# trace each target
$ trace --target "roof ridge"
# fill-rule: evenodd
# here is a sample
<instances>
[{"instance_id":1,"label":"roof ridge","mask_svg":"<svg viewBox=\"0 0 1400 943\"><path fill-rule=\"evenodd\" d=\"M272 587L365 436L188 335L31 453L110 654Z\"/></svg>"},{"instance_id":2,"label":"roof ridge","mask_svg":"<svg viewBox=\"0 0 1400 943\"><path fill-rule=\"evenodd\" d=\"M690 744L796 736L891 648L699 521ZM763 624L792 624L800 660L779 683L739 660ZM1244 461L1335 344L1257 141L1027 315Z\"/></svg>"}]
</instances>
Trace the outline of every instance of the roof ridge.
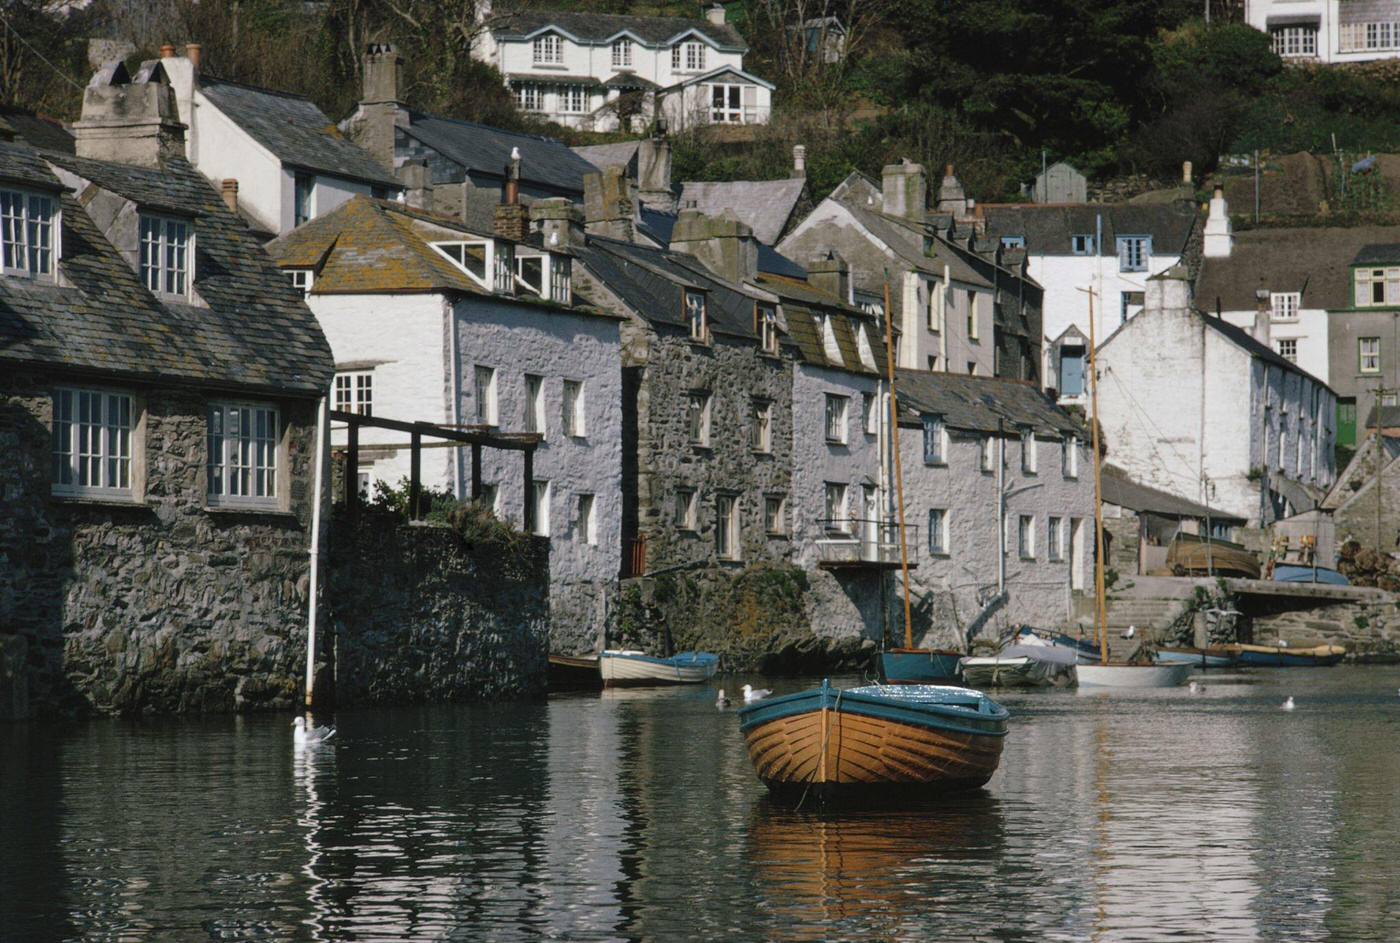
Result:
<instances>
[{"instance_id":1,"label":"roof ridge","mask_svg":"<svg viewBox=\"0 0 1400 943\"><path fill-rule=\"evenodd\" d=\"M275 96L307 102L321 110L319 106L308 96L298 93L280 89L275 89L202 73L198 76L200 86L210 83L217 85L227 85L248 90L261 92Z\"/></svg>"},{"instance_id":2,"label":"roof ridge","mask_svg":"<svg viewBox=\"0 0 1400 943\"><path fill-rule=\"evenodd\" d=\"M459 118L429 113L410 109L410 130L413 120L421 118L447 122L473 128L480 128L489 130L497 134L508 135L534 140L546 143L559 144L566 147L559 139L545 135L494 126Z\"/></svg>"}]
</instances>

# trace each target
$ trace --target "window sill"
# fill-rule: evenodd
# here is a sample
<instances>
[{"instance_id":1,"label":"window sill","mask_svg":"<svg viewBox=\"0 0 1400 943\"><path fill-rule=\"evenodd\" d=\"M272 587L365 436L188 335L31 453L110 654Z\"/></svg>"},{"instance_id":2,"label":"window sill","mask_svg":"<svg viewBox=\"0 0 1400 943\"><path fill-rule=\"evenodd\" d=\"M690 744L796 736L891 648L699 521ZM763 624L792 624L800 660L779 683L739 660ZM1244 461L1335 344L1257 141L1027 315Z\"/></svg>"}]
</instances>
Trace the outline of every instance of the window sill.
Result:
<instances>
[{"instance_id":1,"label":"window sill","mask_svg":"<svg viewBox=\"0 0 1400 943\"><path fill-rule=\"evenodd\" d=\"M789 541L791 540L791 536L785 532L769 531L765 533L768 540L778 540Z\"/></svg>"},{"instance_id":2,"label":"window sill","mask_svg":"<svg viewBox=\"0 0 1400 943\"><path fill-rule=\"evenodd\" d=\"M951 559L951 553L944 551L930 551L929 556L934 559L943 560L947 560Z\"/></svg>"},{"instance_id":3,"label":"window sill","mask_svg":"<svg viewBox=\"0 0 1400 943\"><path fill-rule=\"evenodd\" d=\"M538 69L558 71L565 71L567 67L563 62L531 62L532 67Z\"/></svg>"},{"instance_id":4,"label":"window sill","mask_svg":"<svg viewBox=\"0 0 1400 943\"><path fill-rule=\"evenodd\" d=\"M1024 562L1036 562L1037 558L1030 556L1021 555L1017 558Z\"/></svg>"},{"instance_id":5,"label":"window sill","mask_svg":"<svg viewBox=\"0 0 1400 943\"><path fill-rule=\"evenodd\" d=\"M51 492L49 497L52 502L65 505L103 507L132 508L146 508L150 506L143 498L131 497L55 493Z\"/></svg>"},{"instance_id":6,"label":"window sill","mask_svg":"<svg viewBox=\"0 0 1400 943\"><path fill-rule=\"evenodd\" d=\"M848 446L848 442L845 440L835 439L828 437L825 441L828 446L839 446L844 447Z\"/></svg>"},{"instance_id":7,"label":"window sill","mask_svg":"<svg viewBox=\"0 0 1400 943\"><path fill-rule=\"evenodd\" d=\"M773 453L771 449L751 449L751 454L756 458L766 458L770 459L773 457Z\"/></svg>"},{"instance_id":8,"label":"window sill","mask_svg":"<svg viewBox=\"0 0 1400 943\"><path fill-rule=\"evenodd\" d=\"M693 451L703 453L713 453L713 447L708 444L692 442L690 446Z\"/></svg>"},{"instance_id":9,"label":"window sill","mask_svg":"<svg viewBox=\"0 0 1400 943\"><path fill-rule=\"evenodd\" d=\"M248 515L271 516L296 519L297 515L293 512L276 506L236 505L219 505L205 505L203 509L206 513L221 515Z\"/></svg>"}]
</instances>

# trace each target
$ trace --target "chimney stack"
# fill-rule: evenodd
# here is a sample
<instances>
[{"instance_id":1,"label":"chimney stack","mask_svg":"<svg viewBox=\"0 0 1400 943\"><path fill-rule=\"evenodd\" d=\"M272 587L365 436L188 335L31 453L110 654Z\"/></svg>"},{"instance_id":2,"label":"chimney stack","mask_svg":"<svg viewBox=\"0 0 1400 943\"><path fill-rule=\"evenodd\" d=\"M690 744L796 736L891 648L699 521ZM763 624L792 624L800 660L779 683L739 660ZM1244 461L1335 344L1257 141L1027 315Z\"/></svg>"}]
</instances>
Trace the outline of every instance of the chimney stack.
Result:
<instances>
[{"instance_id":1,"label":"chimney stack","mask_svg":"<svg viewBox=\"0 0 1400 943\"><path fill-rule=\"evenodd\" d=\"M522 243L526 239L529 229L529 211L519 202L519 187L521 168L521 158L518 148L513 148L510 161L505 168L506 179L503 195L503 202L495 207L493 226L494 232L500 237Z\"/></svg>"},{"instance_id":2,"label":"chimney stack","mask_svg":"<svg viewBox=\"0 0 1400 943\"><path fill-rule=\"evenodd\" d=\"M1217 183L1210 201L1208 216L1204 229L1203 240L1203 255L1207 258L1227 258L1231 256L1233 247L1232 227L1228 212L1228 205L1223 193L1223 187Z\"/></svg>"},{"instance_id":3,"label":"chimney stack","mask_svg":"<svg viewBox=\"0 0 1400 943\"><path fill-rule=\"evenodd\" d=\"M1183 315L1189 312L1191 304L1191 286L1188 272L1185 266L1179 263L1164 271L1147 279L1143 315L1161 312L1169 312Z\"/></svg>"},{"instance_id":4,"label":"chimney stack","mask_svg":"<svg viewBox=\"0 0 1400 943\"><path fill-rule=\"evenodd\" d=\"M597 173L589 173L584 176L584 209L588 233L631 242L634 234L634 203L624 167L610 166Z\"/></svg>"},{"instance_id":5,"label":"chimney stack","mask_svg":"<svg viewBox=\"0 0 1400 943\"><path fill-rule=\"evenodd\" d=\"M96 74L85 89L81 117L73 126L76 153L79 157L158 168L164 159L184 155L184 135L187 127L180 122L174 90L162 82L130 83L125 68L118 62Z\"/></svg>"},{"instance_id":6,"label":"chimney stack","mask_svg":"<svg viewBox=\"0 0 1400 943\"><path fill-rule=\"evenodd\" d=\"M806 150L804 145L799 144L793 146L792 153L793 161L792 178L806 178L805 160L806 156Z\"/></svg>"},{"instance_id":7,"label":"chimney stack","mask_svg":"<svg viewBox=\"0 0 1400 943\"><path fill-rule=\"evenodd\" d=\"M431 175L426 159L420 158L407 159L398 170L397 175L405 190L405 204L413 208L425 210L432 210L432 188Z\"/></svg>"},{"instance_id":8,"label":"chimney stack","mask_svg":"<svg viewBox=\"0 0 1400 943\"><path fill-rule=\"evenodd\" d=\"M681 210L673 229L669 247L673 251L689 254L697 258L711 271L730 282L741 283L754 279L757 274L757 242L750 227L742 222L727 208L720 217L710 217L698 210Z\"/></svg>"},{"instance_id":9,"label":"chimney stack","mask_svg":"<svg viewBox=\"0 0 1400 943\"><path fill-rule=\"evenodd\" d=\"M530 219L538 224L545 246L553 251L584 246L586 242L583 211L566 198L560 197L538 200L530 206Z\"/></svg>"},{"instance_id":10,"label":"chimney stack","mask_svg":"<svg viewBox=\"0 0 1400 943\"><path fill-rule=\"evenodd\" d=\"M396 169L395 152L395 128L408 122L408 115L399 96L402 85L403 61L391 43L368 43L363 59L363 83L358 115L359 127L351 132L356 143L363 147L383 166L392 172Z\"/></svg>"},{"instance_id":11,"label":"chimney stack","mask_svg":"<svg viewBox=\"0 0 1400 943\"><path fill-rule=\"evenodd\" d=\"M922 222L927 218L927 180L925 170L921 165L902 159L899 163L884 166L882 173L883 212L887 215Z\"/></svg>"},{"instance_id":12,"label":"chimney stack","mask_svg":"<svg viewBox=\"0 0 1400 943\"><path fill-rule=\"evenodd\" d=\"M187 43L185 46L185 57L190 63L193 69L196 73L200 70L202 54L202 44L198 43Z\"/></svg>"},{"instance_id":13,"label":"chimney stack","mask_svg":"<svg viewBox=\"0 0 1400 943\"><path fill-rule=\"evenodd\" d=\"M714 2L706 9L706 18L709 23L716 25L724 25L726 21L726 13L725 8L720 2Z\"/></svg>"},{"instance_id":14,"label":"chimney stack","mask_svg":"<svg viewBox=\"0 0 1400 943\"><path fill-rule=\"evenodd\" d=\"M843 303L850 304L852 299L848 265L842 256L832 249L812 257L807 266L809 283L818 289L836 297Z\"/></svg>"},{"instance_id":15,"label":"chimney stack","mask_svg":"<svg viewBox=\"0 0 1400 943\"><path fill-rule=\"evenodd\" d=\"M671 146L664 134L659 132L640 142L637 153L638 167L638 196L643 203L662 212L671 213L676 212L676 197L671 185L672 153Z\"/></svg>"},{"instance_id":16,"label":"chimney stack","mask_svg":"<svg viewBox=\"0 0 1400 943\"><path fill-rule=\"evenodd\" d=\"M239 200L238 196L239 188L239 183L237 179L233 178L226 178L221 181L220 191L224 202L230 211L236 215L239 210Z\"/></svg>"},{"instance_id":17,"label":"chimney stack","mask_svg":"<svg viewBox=\"0 0 1400 943\"><path fill-rule=\"evenodd\" d=\"M1193 182L1193 163L1188 160L1183 162L1182 167L1182 184L1190 186Z\"/></svg>"},{"instance_id":18,"label":"chimney stack","mask_svg":"<svg viewBox=\"0 0 1400 943\"><path fill-rule=\"evenodd\" d=\"M173 44L167 43L162 45L159 50L160 58L165 59L174 58L177 53Z\"/></svg>"},{"instance_id":19,"label":"chimney stack","mask_svg":"<svg viewBox=\"0 0 1400 943\"><path fill-rule=\"evenodd\" d=\"M960 181L954 174L954 166L951 162L945 166L945 173L940 186L938 201L938 209L940 213L951 214L955 221L962 219L967 215L969 208L969 202L966 197L965 191Z\"/></svg>"}]
</instances>

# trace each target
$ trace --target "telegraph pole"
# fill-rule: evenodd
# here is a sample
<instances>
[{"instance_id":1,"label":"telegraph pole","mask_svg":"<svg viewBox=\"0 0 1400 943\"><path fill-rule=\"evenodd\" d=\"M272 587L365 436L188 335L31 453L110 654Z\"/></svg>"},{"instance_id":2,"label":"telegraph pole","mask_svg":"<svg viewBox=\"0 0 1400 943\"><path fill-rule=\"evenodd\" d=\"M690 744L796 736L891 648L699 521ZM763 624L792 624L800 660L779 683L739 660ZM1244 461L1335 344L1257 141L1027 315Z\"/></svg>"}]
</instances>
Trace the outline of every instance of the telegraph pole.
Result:
<instances>
[{"instance_id":1,"label":"telegraph pole","mask_svg":"<svg viewBox=\"0 0 1400 943\"><path fill-rule=\"evenodd\" d=\"M1383 401L1387 390L1382 386L1377 389L1375 401L1376 426L1373 435L1375 503L1375 548L1377 553L1383 553L1381 539L1381 525L1383 505L1382 488L1382 468L1384 457L1382 442L1383 414Z\"/></svg>"}]
</instances>

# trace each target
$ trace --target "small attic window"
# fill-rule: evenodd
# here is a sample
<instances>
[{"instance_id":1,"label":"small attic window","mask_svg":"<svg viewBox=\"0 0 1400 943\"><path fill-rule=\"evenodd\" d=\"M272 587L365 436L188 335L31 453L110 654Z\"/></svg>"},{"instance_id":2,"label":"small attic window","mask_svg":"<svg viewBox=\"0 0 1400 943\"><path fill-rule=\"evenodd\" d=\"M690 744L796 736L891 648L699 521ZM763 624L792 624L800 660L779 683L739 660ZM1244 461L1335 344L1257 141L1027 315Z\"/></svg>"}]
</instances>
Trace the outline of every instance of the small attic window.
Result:
<instances>
[{"instance_id":1,"label":"small attic window","mask_svg":"<svg viewBox=\"0 0 1400 943\"><path fill-rule=\"evenodd\" d=\"M572 305L572 261L569 256L558 253L546 253L548 271L547 282L549 290L548 299L557 303L565 305Z\"/></svg>"},{"instance_id":2,"label":"small attic window","mask_svg":"<svg viewBox=\"0 0 1400 943\"><path fill-rule=\"evenodd\" d=\"M1003 236L1000 241L1002 249L1025 249L1025 240L1024 236Z\"/></svg>"},{"instance_id":3,"label":"small attic window","mask_svg":"<svg viewBox=\"0 0 1400 943\"><path fill-rule=\"evenodd\" d=\"M189 284L194 274L190 271L192 228L188 221L142 213L140 217L140 272L143 282L149 290L156 294L184 299L188 297Z\"/></svg>"},{"instance_id":4,"label":"small attic window","mask_svg":"<svg viewBox=\"0 0 1400 943\"><path fill-rule=\"evenodd\" d=\"M774 305L756 304L756 328L760 338L762 352L775 355L778 351L778 333L777 310Z\"/></svg>"},{"instance_id":5,"label":"small attic window","mask_svg":"<svg viewBox=\"0 0 1400 943\"><path fill-rule=\"evenodd\" d=\"M684 294L684 313L690 332L690 338L694 341L701 343L707 343L709 339L706 299L704 292L693 290L686 290Z\"/></svg>"},{"instance_id":6,"label":"small attic window","mask_svg":"<svg viewBox=\"0 0 1400 943\"><path fill-rule=\"evenodd\" d=\"M858 355L862 365L869 370L878 370L870 342L866 324L859 324L856 333Z\"/></svg>"},{"instance_id":7,"label":"small attic window","mask_svg":"<svg viewBox=\"0 0 1400 943\"><path fill-rule=\"evenodd\" d=\"M487 280L488 264L490 254L490 240L458 241L429 243L433 249L470 277L483 288L488 288Z\"/></svg>"},{"instance_id":8,"label":"small attic window","mask_svg":"<svg viewBox=\"0 0 1400 943\"><path fill-rule=\"evenodd\" d=\"M300 292L303 298L309 296L314 283L314 272L310 269L287 269L287 273L293 286Z\"/></svg>"},{"instance_id":9,"label":"small attic window","mask_svg":"<svg viewBox=\"0 0 1400 943\"><path fill-rule=\"evenodd\" d=\"M58 216L57 201L52 195L0 188L0 261L4 274L30 277L53 276L58 244L56 237Z\"/></svg>"},{"instance_id":10,"label":"small attic window","mask_svg":"<svg viewBox=\"0 0 1400 943\"><path fill-rule=\"evenodd\" d=\"M831 315L825 315L820 318L820 322L824 353L828 361L837 364L844 364L836 338Z\"/></svg>"}]
</instances>

